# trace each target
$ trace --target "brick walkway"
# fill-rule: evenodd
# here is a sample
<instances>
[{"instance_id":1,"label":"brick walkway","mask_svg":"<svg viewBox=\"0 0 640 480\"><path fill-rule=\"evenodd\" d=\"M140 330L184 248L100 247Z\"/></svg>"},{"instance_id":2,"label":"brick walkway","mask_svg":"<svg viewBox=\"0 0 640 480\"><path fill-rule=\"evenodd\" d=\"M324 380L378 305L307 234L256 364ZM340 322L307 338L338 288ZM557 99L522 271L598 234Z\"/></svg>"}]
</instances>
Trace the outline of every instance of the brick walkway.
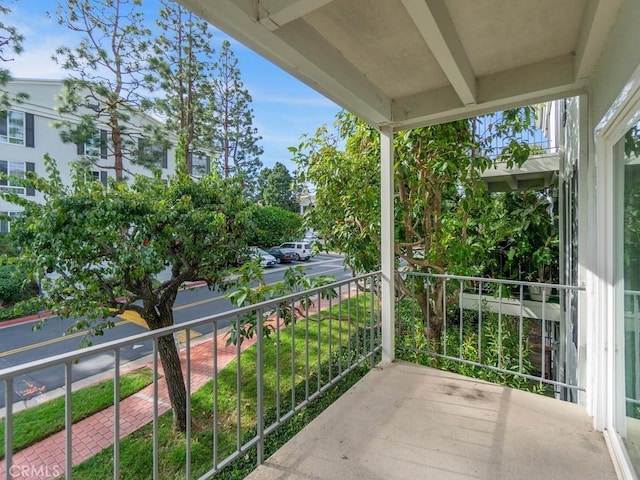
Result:
<instances>
[{"instance_id":1,"label":"brick walkway","mask_svg":"<svg viewBox=\"0 0 640 480\"><path fill-rule=\"evenodd\" d=\"M44 480L64 475L65 455L65 431L61 431L33 445L14 454L11 470L14 479L33 479ZM113 444L114 432L114 421L113 406L72 425L72 453L73 466L81 463ZM153 385L149 385L137 393L120 402L120 439L153 421ZM213 362L213 339L208 339L191 347L191 391L195 391L212 378ZM219 371L235 357L236 346L225 347L226 338L224 333L217 337L217 365ZM166 385L162 376L158 384L159 401L158 406L160 415L166 412L170 409ZM6 469L5 460L0 461L0 476L4 478ZM242 344L242 350L252 345L256 340L249 341L245 340ZM181 354L183 361L183 372L186 372L184 361L185 351Z\"/></svg>"}]
</instances>

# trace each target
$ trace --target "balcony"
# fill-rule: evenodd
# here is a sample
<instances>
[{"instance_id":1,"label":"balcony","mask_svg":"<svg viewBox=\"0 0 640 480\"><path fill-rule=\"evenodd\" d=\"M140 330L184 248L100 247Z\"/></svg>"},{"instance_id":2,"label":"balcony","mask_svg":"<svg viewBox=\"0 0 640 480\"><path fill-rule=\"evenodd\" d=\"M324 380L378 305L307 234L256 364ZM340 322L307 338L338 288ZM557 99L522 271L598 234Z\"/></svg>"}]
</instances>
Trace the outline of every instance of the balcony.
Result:
<instances>
[{"instance_id":1,"label":"balcony","mask_svg":"<svg viewBox=\"0 0 640 480\"><path fill-rule=\"evenodd\" d=\"M584 410L576 405L405 362L399 361L373 370L299 434L249 476L247 480L295 479L312 478L317 480L350 479L582 479L604 480L616 477L602 434L594 431Z\"/></svg>"},{"instance_id":2,"label":"balcony","mask_svg":"<svg viewBox=\"0 0 640 480\"><path fill-rule=\"evenodd\" d=\"M148 425L132 435L145 439L146 448L136 450L144 473L138 473L120 460L131 446L129 399L115 401L115 407L101 414L109 434L99 461L109 469L100 478L174 478L177 473L164 471L162 465L177 454L158 441L167 419L163 373L158 361L158 338L184 332L183 371L188 393L206 392L197 399L187 396L188 428L180 441L179 478L213 478L224 469L249 458L258 468L248 478L549 478L612 479L617 477L601 433L594 431L584 408L560 398L576 399L584 390L575 371L579 367L565 341L567 316L559 313L558 304L581 289L554 284L554 295L534 309L525 295L526 283L444 275L419 275L403 272L398 279L432 294L443 293L442 337L447 339L437 350L421 336L436 319L422 316L411 301L400 300L396 310L405 320L397 323L396 350L399 361L381 364L382 330L379 273L374 273L240 309L0 371L0 385L5 401L5 458L0 465L0 473L6 478L31 478L23 472L47 471L73 478L95 478L73 467L93 457L82 440L93 434L71 420L73 411L74 372L94 356L111 356L113 363L112 378L118 381L128 366L122 361L122 350L145 341L153 341L153 354L149 360L154 380L143 403L138 395L135 414L145 414ZM66 425L43 461L32 454L39 444L18 451L13 444L16 430L21 427L13 391L24 376L46 369L63 372ZM268 442L272 434L356 370L370 370L353 387L271 457ZM545 393L531 393L413 363L406 360L485 372L494 377ZM221 321L242 323L249 318L256 319L256 336L225 348ZM205 341L193 342L191 331L211 331ZM197 417L205 397L206 422ZM237 358L221 370L230 355Z\"/></svg>"}]
</instances>

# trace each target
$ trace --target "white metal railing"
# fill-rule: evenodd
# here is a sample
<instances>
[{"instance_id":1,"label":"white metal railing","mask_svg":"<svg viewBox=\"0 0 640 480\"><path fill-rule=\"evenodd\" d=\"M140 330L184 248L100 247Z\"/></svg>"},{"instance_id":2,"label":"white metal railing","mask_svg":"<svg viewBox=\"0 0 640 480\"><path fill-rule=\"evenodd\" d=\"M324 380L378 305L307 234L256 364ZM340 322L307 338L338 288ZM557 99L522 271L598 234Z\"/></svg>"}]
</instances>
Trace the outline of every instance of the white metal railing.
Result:
<instances>
[{"instance_id":1,"label":"white metal railing","mask_svg":"<svg viewBox=\"0 0 640 480\"><path fill-rule=\"evenodd\" d=\"M625 375L626 379L625 384L627 408L633 407L640 408L640 291L624 290L624 327Z\"/></svg>"},{"instance_id":2,"label":"white metal railing","mask_svg":"<svg viewBox=\"0 0 640 480\"><path fill-rule=\"evenodd\" d=\"M405 292L411 292L395 306L398 328L396 343L400 357L445 367L450 366L464 374L472 371L459 365L493 371L501 375L500 381L515 377L534 383L551 385L556 396L566 397L563 389L584 391L584 386L578 384L578 349L570 344L566 331L566 313L562 307L563 298L570 292L576 293L585 287L462 276L401 272L397 277ZM539 287L543 294L540 302L532 300L527 292L530 287ZM426 299L421 306L415 299L415 295L423 295ZM574 348L574 355L568 355L568 348Z\"/></svg>"},{"instance_id":3,"label":"white metal railing","mask_svg":"<svg viewBox=\"0 0 640 480\"><path fill-rule=\"evenodd\" d=\"M558 153L558 148L557 141L549 139L543 130L536 128L532 130L525 130L514 136L502 137L496 134L494 125L488 118L483 121L476 121L474 126L475 130L475 135L481 145L482 153L495 160L509 147L512 141L522 145L528 145L531 150L531 156Z\"/></svg>"},{"instance_id":4,"label":"white metal railing","mask_svg":"<svg viewBox=\"0 0 640 480\"><path fill-rule=\"evenodd\" d=\"M112 419L113 437L113 479L127 477L120 464L121 414L118 385L121 374L123 350L146 341L153 342L152 366L154 382L152 403L153 445L151 454L153 458L153 479L161 477L159 468L162 452L158 440L160 413L158 386L159 382L158 339L185 331L183 370L187 394L187 427L185 445L185 478L208 479L255 447L257 463L263 463L265 439L279 426L358 366L363 364L373 367L381 350L379 283L380 273L376 272L299 293L114 341L0 370L0 384L4 384L5 408L5 457L0 466L0 474L7 479L13 478L14 385L17 378L53 367L64 368L65 430L64 458L55 459L56 465L48 464L46 468L72 479L74 426L72 422L72 401L74 369L82 368L84 361L99 355L113 356L114 406ZM222 432L221 408L222 400L228 404L229 398L220 399L218 359L218 334L222 333L221 322L241 323L242 317L252 313L258 319L255 338L256 395L243 389L241 379L249 367L240 360L235 363L236 385L234 415L225 419L234 424L235 447L226 452L220 445L218 439ZM210 423L213 441L209 465L192 465L191 405L193 352L191 333L202 328L212 331L210 378L213 383L213 419ZM264 357L266 350L275 360L276 389L267 395L264 390ZM241 412L248 402L254 404L257 424L244 426ZM278 320L284 308L297 313L297 321L284 323ZM239 342L235 347L235 359L245 358ZM263 335L267 327L272 331L269 337ZM329 291L335 292L331 298L323 295Z\"/></svg>"}]
</instances>

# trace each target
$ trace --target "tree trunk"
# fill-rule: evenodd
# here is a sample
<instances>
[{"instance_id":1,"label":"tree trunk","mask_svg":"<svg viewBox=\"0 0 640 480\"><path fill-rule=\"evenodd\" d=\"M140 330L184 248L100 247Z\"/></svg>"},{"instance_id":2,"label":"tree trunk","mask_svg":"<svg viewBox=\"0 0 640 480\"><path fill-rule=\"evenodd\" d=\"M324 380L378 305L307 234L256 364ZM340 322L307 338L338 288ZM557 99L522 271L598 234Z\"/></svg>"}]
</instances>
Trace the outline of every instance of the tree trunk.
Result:
<instances>
[{"instance_id":1,"label":"tree trunk","mask_svg":"<svg viewBox=\"0 0 640 480\"><path fill-rule=\"evenodd\" d=\"M443 290L440 282L428 285L428 287L423 284L419 285L416 290L415 297L421 310L423 326L427 339L433 342L435 353L441 353L442 341L443 314L442 303ZM431 305L429 295L433 295L433 305Z\"/></svg>"},{"instance_id":2,"label":"tree trunk","mask_svg":"<svg viewBox=\"0 0 640 480\"><path fill-rule=\"evenodd\" d=\"M178 431L182 432L186 430L186 413L187 405L186 390L179 354L173 335L166 335L158 339L158 347L160 359L164 370L164 374L170 401L173 411L173 428Z\"/></svg>"},{"instance_id":3,"label":"tree trunk","mask_svg":"<svg viewBox=\"0 0 640 480\"><path fill-rule=\"evenodd\" d=\"M173 412L173 428L178 431L186 431L186 416L187 403L185 382L181 366L179 351L172 335L166 335L158 339L158 348L160 360L162 364L170 402ZM143 317L151 330L153 330L173 325L173 315L171 305L172 307L175 294L173 299L168 299L166 305L153 305L153 302L145 303L144 313Z\"/></svg>"}]
</instances>

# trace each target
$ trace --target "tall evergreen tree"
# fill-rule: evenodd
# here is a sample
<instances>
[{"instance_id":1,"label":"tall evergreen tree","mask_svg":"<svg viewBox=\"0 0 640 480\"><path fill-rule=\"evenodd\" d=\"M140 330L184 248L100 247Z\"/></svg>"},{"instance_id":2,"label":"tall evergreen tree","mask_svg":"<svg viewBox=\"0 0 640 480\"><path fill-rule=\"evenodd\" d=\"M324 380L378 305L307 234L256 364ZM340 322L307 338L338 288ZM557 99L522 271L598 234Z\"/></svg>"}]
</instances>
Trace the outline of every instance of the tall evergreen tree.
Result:
<instances>
[{"instance_id":1,"label":"tall evergreen tree","mask_svg":"<svg viewBox=\"0 0 640 480\"><path fill-rule=\"evenodd\" d=\"M21 54L23 49L22 44L24 37L19 33L15 27L4 22L3 17L11 13L11 9L6 5L0 5L0 62L6 63L13 60L12 54ZM11 79L10 69L0 67L0 109L4 109L8 107L10 100L5 88L7 84ZM27 96L23 94L11 100L24 100Z\"/></svg>"},{"instance_id":2,"label":"tall evergreen tree","mask_svg":"<svg viewBox=\"0 0 640 480\"><path fill-rule=\"evenodd\" d=\"M156 106L166 118L166 123L169 130L178 134L184 139L182 154L185 160L185 170L193 174L192 154L210 149L213 141L213 114L208 104L211 100L211 89L214 65L209 59L213 57L214 51L210 44L212 36L208 29L208 24L178 3L170 0L161 0L162 7L156 22L162 32L153 45L154 55L150 62L154 73L147 77L151 84L164 93L164 97L157 100Z\"/></svg>"},{"instance_id":3,"label":"tall evergreen tree","mask_svg":"<svg viewBox=\"0 0 640 480\"><path fill-rule=\"evenodd\" d=\"M259 179L260 196L265 206L270 206L279 207L289 211L296 212L297 206L292 187L293 179L287 168L284 164L277 162L272 169L266 168L261 171Z\"/></svg>"},{"instance_id":4,"label":"tall evergreen tree","mask_svg":"<svg viewBox=\"0 0 640 480\"><path fill-rule=\"evenodd\" d=\"M62 46L57 49L53 59L71 74L63 83L63 91L59 98L58 111L62 113L78 115L80 122L63 121L58 124L63 141L83 145L90 145L96 150L111 153L113 164L106 163L103 157L108 155L83 155L85 160L101 168L114 170L116 179L123 180L125 159L132 163L152 163L158 156L152 159L138 154L140 126L131 124L132 116L139 113L146 102L142 93L144 85L144 75L148 67L147 59L150 46L150 30L144 26L141 0L68 0L63 4L59 4L57 10L58 23L81 35L82 39L77 47ZM100 126L104 126L112 141L107 141L107 135L100 135Z\"/></svg>"},{"instance_id":5,"label":"tall evergreen tree","mask_svg":"<svg viewBox=\"0 0 640 480\"><path fill-rule=\"evenodd\" d=\"M222 45L217 64L217 74L213 86L212 101L215 114L215 125L213 146L219 159L219 168L223 177L242 176L245 193L252 197L256 187L257 177L262 165L260 158L263 151L258 143L261 138L253 126L253 112L250 106L252 99L249 93L243 85L237 59L231 49L230 43L225 40Z\"/></svg>"}]
</instances>

